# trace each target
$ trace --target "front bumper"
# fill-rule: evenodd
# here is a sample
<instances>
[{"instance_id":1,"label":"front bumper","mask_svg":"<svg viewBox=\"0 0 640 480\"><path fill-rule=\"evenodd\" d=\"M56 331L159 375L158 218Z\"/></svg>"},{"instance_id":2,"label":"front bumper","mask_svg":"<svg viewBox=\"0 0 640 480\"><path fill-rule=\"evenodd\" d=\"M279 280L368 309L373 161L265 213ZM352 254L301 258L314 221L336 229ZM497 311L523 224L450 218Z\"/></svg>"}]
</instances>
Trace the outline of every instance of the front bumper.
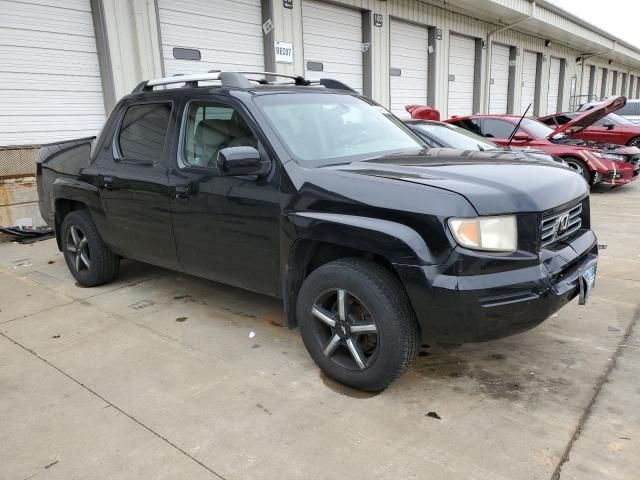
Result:
<instances>
[{"instance_id":1,"label":"front bumper","mask_svg":"<svg viewBox=\"0 0 640 480\"><path fill-rule=\"evenodd\" d=\"M483 275L463 276L442 275L438 266L398 268L421 326L423 343L455 344L491 340L525 331L538 325L567 303L579 295L581 275L592 265L596 263L598 254L595 234L589 230L583 230L578 236L569 241L556 244L553 250L544 249L540 256L540 262L534 266ZM418 284L420 277L424 283Z\"/></svg>"},{"instance_id":2,"label":"front bumper","mask_svg":"<svg viewBox=\"0 0 640 480\"><path fill-rule=\"evenodd\" d=\"M598 169L594 174L593 183L595 184L602 183L600 184L619 186L628 184L637 179L640 173L640 168L636 162L630 163L611 161L610 163L610 168L604 169Z\"/></svg>"}]
</instances>

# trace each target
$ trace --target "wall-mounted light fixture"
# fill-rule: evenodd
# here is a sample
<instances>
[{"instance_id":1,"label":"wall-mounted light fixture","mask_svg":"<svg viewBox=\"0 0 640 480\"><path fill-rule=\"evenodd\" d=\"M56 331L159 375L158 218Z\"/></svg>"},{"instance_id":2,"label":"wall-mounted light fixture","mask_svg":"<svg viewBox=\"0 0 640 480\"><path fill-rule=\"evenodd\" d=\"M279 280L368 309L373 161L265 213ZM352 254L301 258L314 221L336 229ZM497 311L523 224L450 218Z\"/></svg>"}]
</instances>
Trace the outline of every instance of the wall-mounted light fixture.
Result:
<instances>
[{"instance_id":1,"label":"wall-mounted light fixture","mask_svg":"<svg viewBox=\"0 0 640 480\"><path fill-rule=\"evenodd\" d=\"M545 40L544 45L546 46L544 47L549 47L551 45L551 41L549 40Z\"/></svg>"}]
</instances>

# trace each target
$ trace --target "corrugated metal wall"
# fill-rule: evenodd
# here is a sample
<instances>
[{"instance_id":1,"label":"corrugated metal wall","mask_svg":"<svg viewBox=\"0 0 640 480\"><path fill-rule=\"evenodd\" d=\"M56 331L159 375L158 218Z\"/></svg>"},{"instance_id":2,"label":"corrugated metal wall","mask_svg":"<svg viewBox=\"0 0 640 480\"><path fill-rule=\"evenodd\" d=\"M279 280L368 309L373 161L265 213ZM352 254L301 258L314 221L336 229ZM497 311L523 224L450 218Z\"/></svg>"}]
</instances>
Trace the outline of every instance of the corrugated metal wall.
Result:
<instances>
[{"instance_id":1,"label":"corrugated metal wall","mask_svg":"<svg viewBox=\"0 0 640 480\"><path fill-rule=\"evenodd\" d=\"M494 25L460 13L452 12L439 7L414 0L341 0L332 2L360 10L382 15L382 27L371 26L372 98L390 108L389 45L389 25L392 18L436 29L435 45L431 45L434 57L430 66L435 68L430 73L435 79L433 106L441 110L443 117L447 117L449 65L449 38L452 33L486 40L488 32L497 29ZM515 63L515 75L513 105L521 105L522 99L523 51L542 54L542 62L539 99L547 99L549 79L549 63L551 56L565 60L565 70L562 82L562 109L569 109L571 81L575 77L576 89L580 89L581 63L576 61L581 52L552 42L549 46L545 46L545 39L512 30L498 32L493 38L493 42L517 47L518 53ZM295 2L293 9L280 8L280 4L274 4L273 20L276 31L276 39L294 42L294 65L278 65L278 70L290 73L303 71L302 58L302 32L299 2ZM536 15L561 25L578 34L594 36L593 32L554 13L540 9ZM592 57L587 60L586 70L590 66L615 68L620 71L629 71L629 67L613 64L608 66L608 60ZM524 3L519 0L504 0L497 2L518 9ZM481 84L477 86L481 98L480 105L484 105L487 85ZM547 114L547 101L540 101L539 115ZM486 49L482 49L480 61L483 69L486 63ZM595 90L599 93L601 85L597 85ZM588 92L588 79L585 88Z\"/></svg>"}]
</instances>

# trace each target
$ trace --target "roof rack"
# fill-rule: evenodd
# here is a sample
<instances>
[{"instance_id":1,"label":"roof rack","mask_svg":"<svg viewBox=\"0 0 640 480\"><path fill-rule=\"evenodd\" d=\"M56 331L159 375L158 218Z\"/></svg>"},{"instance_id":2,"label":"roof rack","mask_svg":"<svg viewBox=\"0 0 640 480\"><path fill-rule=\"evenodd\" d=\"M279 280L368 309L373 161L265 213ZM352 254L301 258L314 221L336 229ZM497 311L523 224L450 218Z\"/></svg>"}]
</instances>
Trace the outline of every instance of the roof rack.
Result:
<instances>
[{"instance_id":1,"label":"roof rack","mask_svg":"<svg viewBox=\"0 0 640 480\"><path fill-rule=\"evenodd\" d=\"M197 87L199 82L214 81L219 81L223 87L240 88L250 88L253 86L252 81L261 85L289 85L289 82L279 82L269 81L266 77L281 77L293 80L293 85L300 86L309 86L318 84L326 88L344 90L356 93L352 88L337 80L327 78L316 81L310 81L301 76L284 74L273 72L241 71L242 72L225 72L217 70L212 70L206 73L194 74L180 74L169 77L148 80L142 82L135 87L132 93L136 93L146 91L151 91L156 87L184 83L186 87ZM265 78L248 78L244 75L261 75Z\"/></svg>"}]
</instances>

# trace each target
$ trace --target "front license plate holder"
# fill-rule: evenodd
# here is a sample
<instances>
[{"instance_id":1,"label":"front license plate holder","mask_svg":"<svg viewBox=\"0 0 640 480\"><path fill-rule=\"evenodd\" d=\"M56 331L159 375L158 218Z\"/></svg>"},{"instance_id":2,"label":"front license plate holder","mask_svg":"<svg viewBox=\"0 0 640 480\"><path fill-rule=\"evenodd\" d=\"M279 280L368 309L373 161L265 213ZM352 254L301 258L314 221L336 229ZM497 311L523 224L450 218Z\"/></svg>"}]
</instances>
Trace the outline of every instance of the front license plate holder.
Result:
<instances>
[{"instance_id":1,"label":"front license plate holder","mask_svg":"<svg viewBox=\"0 0 640 480\"><path fill-rule=\"evenodd\" d=\"M579 280L580 288L579 305L585 305L589 299L592 293L595 283L597 268L597 264L593 264L586 269L580 277Z\"/></svg>"}]
</instances>

